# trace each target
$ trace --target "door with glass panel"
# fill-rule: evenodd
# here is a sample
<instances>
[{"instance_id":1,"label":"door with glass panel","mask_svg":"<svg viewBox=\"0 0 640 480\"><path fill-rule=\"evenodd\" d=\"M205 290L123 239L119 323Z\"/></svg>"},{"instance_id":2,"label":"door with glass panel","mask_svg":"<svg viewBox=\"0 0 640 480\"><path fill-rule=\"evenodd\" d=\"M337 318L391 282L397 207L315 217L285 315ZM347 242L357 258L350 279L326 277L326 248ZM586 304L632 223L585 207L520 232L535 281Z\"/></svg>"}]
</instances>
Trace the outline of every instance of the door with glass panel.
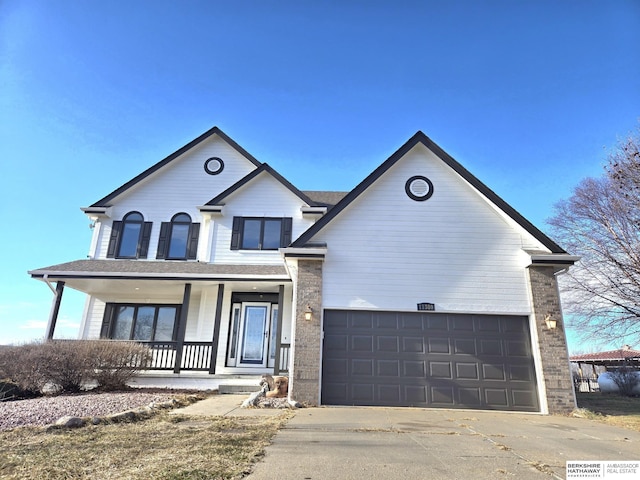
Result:
<instances>
[{"instance_id":1,"label":"door with glass panel","mask_svg":"<svg viewBox=\"0 0 640 480\"><path fill-rule=\"evenodd\" d=\"M264 302L246 302L233 305L227 360L227 366L273 367L275 356L275 336L276 331L277 305Z\"/></svg>"},{"instance_id":2,"label":"door with glass panel","mask_svg":"<svg viewBox=\"0 0 640 480\"><path fill-rule=\"evenodd\" d=\"M266 366L268 337L268 322L271 304L265 303L243 303L241 312L239 353L238 364L241 366Z\"/></svg>"}]
</instances>

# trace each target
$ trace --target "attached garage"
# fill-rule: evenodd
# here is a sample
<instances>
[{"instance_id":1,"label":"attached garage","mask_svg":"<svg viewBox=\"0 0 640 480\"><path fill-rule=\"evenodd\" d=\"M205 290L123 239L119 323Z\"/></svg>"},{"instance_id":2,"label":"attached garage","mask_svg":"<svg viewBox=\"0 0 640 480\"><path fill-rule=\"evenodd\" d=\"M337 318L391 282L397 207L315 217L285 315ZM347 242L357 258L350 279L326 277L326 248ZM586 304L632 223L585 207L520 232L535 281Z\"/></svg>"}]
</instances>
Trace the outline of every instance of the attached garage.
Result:
<instances>
[{"instance_id":1,"label":"attached garage","mask_svg":"<svg viewBox=\"0 0 640 480\"><path fill-rule=\"evenodd\" d=\"M401 312L324 310L324 329L321 402L325 405L407 406L528 411L536 412L540 410L527 316L449 314L432 312Z\"/></svg>"}]
</instances>

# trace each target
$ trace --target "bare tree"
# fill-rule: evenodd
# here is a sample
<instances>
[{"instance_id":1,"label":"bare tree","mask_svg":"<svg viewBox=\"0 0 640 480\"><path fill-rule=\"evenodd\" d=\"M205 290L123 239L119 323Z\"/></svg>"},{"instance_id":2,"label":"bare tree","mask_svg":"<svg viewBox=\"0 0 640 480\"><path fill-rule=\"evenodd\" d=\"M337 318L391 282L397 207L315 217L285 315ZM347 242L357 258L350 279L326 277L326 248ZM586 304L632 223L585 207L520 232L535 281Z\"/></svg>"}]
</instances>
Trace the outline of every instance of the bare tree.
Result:
<instances>
[{"instance_id":1,"label":"bare tree","mask_svg":"<svg viewBox=\"0 0 640 480\"><path fill-rule=\"evenodd\" d=\"M575 189L571 197L558 203L555 207L555 216L547 222L552 226L554 237L570 252L583 258L563 277L562 286L565 296L565 308L570 315L569 322L579 335L604 342L637 343L640 338L640 130L622 143L610 156L601 178L585 178Z\"/></svg>"}]
</instances>

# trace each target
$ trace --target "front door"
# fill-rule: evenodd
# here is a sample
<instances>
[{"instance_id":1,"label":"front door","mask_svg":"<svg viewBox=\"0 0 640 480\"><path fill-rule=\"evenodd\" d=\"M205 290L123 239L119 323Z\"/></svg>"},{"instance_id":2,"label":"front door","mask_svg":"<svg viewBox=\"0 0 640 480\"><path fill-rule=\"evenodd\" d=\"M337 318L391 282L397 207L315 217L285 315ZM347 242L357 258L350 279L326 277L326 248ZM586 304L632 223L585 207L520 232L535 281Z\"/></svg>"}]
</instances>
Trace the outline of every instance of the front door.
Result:
<instances>
[{"instance_id":1,"label":"front door","mask_svg":"<svg viewBox=\"0 0 640 480\"><path fill-rule=\"evenodd\" d=\"M269 338L269 326L271 303L253 302L245 302L242 306L240 322L239 354L238 365L243 366L265 367L267 364L267 358Z\"/></svg>"}]
</instances>

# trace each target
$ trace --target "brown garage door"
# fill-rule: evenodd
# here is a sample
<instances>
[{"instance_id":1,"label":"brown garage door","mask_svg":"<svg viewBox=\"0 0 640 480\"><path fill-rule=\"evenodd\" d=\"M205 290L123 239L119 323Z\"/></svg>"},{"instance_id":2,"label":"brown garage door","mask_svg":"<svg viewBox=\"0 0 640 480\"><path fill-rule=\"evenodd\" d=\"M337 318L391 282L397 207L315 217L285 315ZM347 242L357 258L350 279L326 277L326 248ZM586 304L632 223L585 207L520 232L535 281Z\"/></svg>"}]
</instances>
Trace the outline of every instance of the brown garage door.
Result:
<instances>
[{"instance_id":1,"label":"brown garage door","mask_svg":"<svg viewBox=\"0 0 640 480\"><path fill-rule=\"evenodd\" d=\"M322 375L322 403L326 405L360 405L465 408L527 411L539 411L534 364L531 349L527 316L472 315L425 312L385 312L324 310L323 370Z\"/></svg>"}]
</instances>

